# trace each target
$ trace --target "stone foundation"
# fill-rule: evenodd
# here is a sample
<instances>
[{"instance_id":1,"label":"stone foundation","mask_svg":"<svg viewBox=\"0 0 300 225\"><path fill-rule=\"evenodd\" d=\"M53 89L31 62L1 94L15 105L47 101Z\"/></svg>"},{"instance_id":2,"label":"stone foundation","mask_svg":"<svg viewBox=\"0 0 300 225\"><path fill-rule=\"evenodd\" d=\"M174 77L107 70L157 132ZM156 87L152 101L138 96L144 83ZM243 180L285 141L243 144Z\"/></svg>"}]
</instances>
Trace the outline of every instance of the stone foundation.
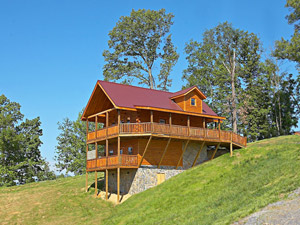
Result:
<instances>
[{"instance_id":1,"label":"stone foundation","mask_svg":"<svg viewBox=\"0 0 300 225\"><path fill-rule=\"evenodd\" d=\"M126 194L128 193L132 195L146 190L157 185L157 174L164 174L166 180L184 171L182 170L177 170L173 168L161 167L160 169L152 167L143 167L136 169L120 169L120 194ZM110 192L117 192L117 170L109 170L108 183Z\"/></svg>"},{"instance_id":2,"label":"stone foundation","mask_svg":"<svg viewBox=\"0 0 300 225\"><path fill-rule=\"evenodd\" d=\"M120 193L125 194L129 193L131 195L144 191L148 189L157 185L158 179L158 174L163 174L161 175L166 180L182 172L187 169L191 168L195 158L202 144L198 142L190 142L183 156L183 167L181 167L177 170L173 167L163 166L159 169L155 166L143 166L137 169L120 169ZM114 170L109 170L108 179L109 192L117 193L117 169ZM207 147L205 144L200 154L196 163L195 166L200 164L205 161L208 160Z\"/></svg>"}]
</instances>

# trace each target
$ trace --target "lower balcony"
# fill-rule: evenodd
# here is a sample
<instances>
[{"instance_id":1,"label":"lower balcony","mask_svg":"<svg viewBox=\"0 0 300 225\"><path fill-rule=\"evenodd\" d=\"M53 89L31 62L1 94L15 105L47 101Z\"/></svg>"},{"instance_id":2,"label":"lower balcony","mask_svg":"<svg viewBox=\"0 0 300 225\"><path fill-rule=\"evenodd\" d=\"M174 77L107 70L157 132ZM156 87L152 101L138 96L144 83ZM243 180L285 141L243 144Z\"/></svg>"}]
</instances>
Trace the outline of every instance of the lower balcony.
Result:
<instances>
[{"instance_id":1,"label":"lower balcony","mask_svg":"<svg viewBox=\"0 0 300 225\"><path fill-rule=\"evenodd\" d=\"M87 164L86 167L88 171L91 171L97 168L97 170L106 169L110 169L119 167L122 168L138 168L140 157L139 155L128 155L122 154L119 156L115 155L106 157L102 157L97 159L93 159L87 160Z\"/></svg>"}]
</instances>

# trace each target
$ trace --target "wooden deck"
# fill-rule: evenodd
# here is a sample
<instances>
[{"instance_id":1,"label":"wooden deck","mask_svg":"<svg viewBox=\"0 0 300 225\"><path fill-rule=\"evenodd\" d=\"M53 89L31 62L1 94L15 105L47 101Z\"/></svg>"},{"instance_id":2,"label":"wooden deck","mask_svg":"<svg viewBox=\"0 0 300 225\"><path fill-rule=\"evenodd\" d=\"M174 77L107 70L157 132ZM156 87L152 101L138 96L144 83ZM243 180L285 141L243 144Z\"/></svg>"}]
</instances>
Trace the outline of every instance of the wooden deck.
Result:
<instances>
[{"instance_id":1,"label":"wooden deck","mask_svg":"<svg viewBox=\"0 0 300 225\"><path fill-rule=\"evenodd\" d=\"M96 159L87 160L87 166L86 164L87 171L94 171L95 169L100 170L118 168L138 168L138 164L140 159L140 156L138 155L129 155L121 154L119 157L116 155L105 157L103 157Z\"/></svg>"},{"instance_id":2,"label":"wooden deck","mask_svg":"<svg viewBox=\"0 0 300 225\"><path fill-rule=\"evenodd\" d=\"M226 131L215 129L206 129L195 127L182 126L156 123L146 122L148 123L124 123L119 126L115 125L110 127L97 130L97 136L96 132L92 132L88 133L87 139L87 143L92 143L98 141L104 140L107 138L112 138L118 136L149 136L149 135L161 137L170 137L180 139L186 139L204 141L212 142L231 143L231 142L238 147L245 147L247 143L247 138L239 135L230 131Z\"/></svg>"}]
</instances>

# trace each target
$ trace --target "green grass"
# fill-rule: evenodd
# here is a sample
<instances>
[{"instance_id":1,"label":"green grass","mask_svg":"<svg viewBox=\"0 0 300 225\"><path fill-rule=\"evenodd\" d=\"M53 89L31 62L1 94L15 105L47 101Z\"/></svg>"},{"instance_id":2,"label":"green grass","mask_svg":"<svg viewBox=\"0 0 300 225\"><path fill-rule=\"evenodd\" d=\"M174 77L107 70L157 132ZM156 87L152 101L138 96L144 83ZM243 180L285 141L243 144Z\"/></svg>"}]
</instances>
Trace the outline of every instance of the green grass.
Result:
<instances>
[{"instance_id":1,"label":"green grass","mask_svg":"<svg viewBox=\"0 0 300 225\"><path fill-rule=\"evenodd\" d=\"M0 188L0 224L75 224L97 224L106 217L112 213L113 205L110 203L93 197L94 191L96 189L92 188L87 194L85 191L85 176L75 176L77 177L62 178L54 181L50 181L28 184L22 186L6 188ZM90 184L94 177L92 173L89 177Z\"/></svg>"},{"instance_id":2,"label":"green grass","mask_svg":"<svg viewBox=\"0 0 300 225\"><path fill-rule=\"evenodd\" d=\"M286 195L300 186L300 136L286 136L257 142L249 145L246 149L235 150L232 158L227 154L178 175L158 186L133 196L123 203L115 207L110 203L93 197L94 188L88 194L84 192L85 177L82 176L26 185L12 188L0 188L0 224L6 222L10 224L18 223L27 224L66 224L70 223L101 224L229 224L252 213L269 204L286 197Z\"/></svg>"}]
</instances>

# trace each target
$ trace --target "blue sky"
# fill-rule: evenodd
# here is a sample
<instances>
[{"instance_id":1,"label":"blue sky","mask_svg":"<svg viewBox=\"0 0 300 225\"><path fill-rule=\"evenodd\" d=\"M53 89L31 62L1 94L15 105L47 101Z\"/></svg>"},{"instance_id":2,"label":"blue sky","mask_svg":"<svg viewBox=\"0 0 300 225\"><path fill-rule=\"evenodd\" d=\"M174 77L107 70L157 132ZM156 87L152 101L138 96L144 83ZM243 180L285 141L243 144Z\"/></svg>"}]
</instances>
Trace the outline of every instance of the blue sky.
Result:
<instances>
[{"instance_id":1,"label":"blue sky","mask_svg":"<svg viewBox=\"0 0 300 225\"><path fill-rule=\"evenodd\" d=\"M171 31L173 35L173 40L178 49L180 56L179 60L172 73L173 84L170 91L178 91L183 84L181 80L182 72L187 66L184 53L185 43L191 39L200 40L203 32L225 21L231 22L234 27L256 33L260 37L265 49L269 51L274 45L274 41L282 37L289 38L293 31L293 27L287 24L285 17L289 12L284 6L286 1L278 0L234 0L170 1L166 0L136 1L104 1L50 0L46 1L0 0L0 94L5 94L9 99L20 103L22 112L26 117L31 119L40 115L44 135L42 136L43 145L41 149L43 156L53 163L57 135L59 134L57 123L65 118L76 119L79 112L86 104L97 79L102 79L102 69L104 62L102 55L103 50L107 48L108 34L121 16L129 15L132 9L144 8L157 10L163 8L175 15L174 22ZM286 62L283 66L285 70L295 72L294 65Z\"/></svg>"}]
</instances>

